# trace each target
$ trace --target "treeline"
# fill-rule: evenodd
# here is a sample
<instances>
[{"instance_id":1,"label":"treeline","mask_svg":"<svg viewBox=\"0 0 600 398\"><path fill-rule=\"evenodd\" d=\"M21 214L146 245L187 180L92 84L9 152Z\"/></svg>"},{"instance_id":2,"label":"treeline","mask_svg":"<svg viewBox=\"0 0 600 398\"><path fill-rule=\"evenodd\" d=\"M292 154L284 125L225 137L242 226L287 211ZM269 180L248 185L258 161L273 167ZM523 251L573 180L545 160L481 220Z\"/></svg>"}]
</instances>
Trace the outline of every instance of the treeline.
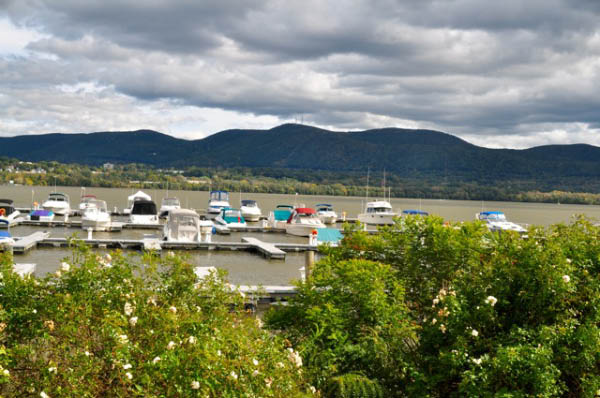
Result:
<instances>
[{"instance_id":1,"label":"treeline","mask_svg":"<svg viewBox=\"0 0 600 398\"><path fill-rule=\"evenodd\" d=\"M234 192L317 195L350 196L364 196L368 187L370 197L383 197L385 185L385 196L433 199L539 202L583 204L600 204L600 183L593 181L581 181L574 177L570 179L558 179L544 187L534 180L495 180L481 179L465 180L456 176L439 177L416 173L409 178L390 173L383 174L383 170L370 173L321 171L277 168L249 168L245 167L227 168L190 167L182 170L156 168L141 164L114 165L113 169L107 170L100 166L93 166L52 162L25 163L12 159L0 158L0 183L39 186L70 186L160 189L203 191L214 189L222 189ZM587 191L580 191L577 187L584 187Z\"/></svg>"}]
</instances>

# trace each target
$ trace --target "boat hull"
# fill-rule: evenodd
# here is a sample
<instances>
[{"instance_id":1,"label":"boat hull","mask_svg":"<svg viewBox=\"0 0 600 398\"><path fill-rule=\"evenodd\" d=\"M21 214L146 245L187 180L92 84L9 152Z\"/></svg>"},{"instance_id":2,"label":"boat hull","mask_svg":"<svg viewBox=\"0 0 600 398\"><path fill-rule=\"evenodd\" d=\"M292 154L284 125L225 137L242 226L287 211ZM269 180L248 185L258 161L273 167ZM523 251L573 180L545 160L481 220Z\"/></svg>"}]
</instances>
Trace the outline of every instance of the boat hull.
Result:
<instances>
[{"instance_id":1,"label":"boat hull","mask_svg":"<svg viewBox=\"0 0 600 398\"><path fill-rule=\"evenodd\" d=\"M298 236L307 237L311 235L314 230L325 228L325 225L297 224L287 224L285 230L286 228L286 233L291 235Z\"/></svg>"},{"instance_id":2,"label":"boat hull","mask_svg":"<svg viewBox=\"0 0 600 398\"><path fill-rule=\"evenodd\" d=\"M358 221L364 224L373 225L394 225L394 218L398 216L396 213L378 213L372 214L362 213L358 215Z\"/></svg>"},{"instance_id":3,"label":"boat hull","mask_svg":"<svg viewBox=\"0 0 600 398\"><path fill-rule=\"evenodd\" d=\"M65 215L70 214L71 210L69 206L70 205L63 205L55 203L49 202L44 202L41 207L45 210L51 211L56 215L60 215L64 216Z\"/></svg>"},{"instance_id":4,"label":"boat hull","mask_svg":"<svg viewBox=\"0 0 600 398\"><path fill-rule=\"evenodd\" d=\"M88 219L82 218L82 223L81 225L83 230L87 230L91 227L93 231L106 231L110 230L111 224L111 220L109 219L100 220Z\"/></svg>"},{"instance_id":5,"label":"boat hull","mask_svg":"<svg viewBox=\"0 0 600 398\"><path fill-rule=\"evenodd\" d=\"M246 221L253 221L251 222L259 221L261 215L260 211L256 211L244 210L242 207L241 212L241 213L243 217Z\"/></svg>"}]
</instances>

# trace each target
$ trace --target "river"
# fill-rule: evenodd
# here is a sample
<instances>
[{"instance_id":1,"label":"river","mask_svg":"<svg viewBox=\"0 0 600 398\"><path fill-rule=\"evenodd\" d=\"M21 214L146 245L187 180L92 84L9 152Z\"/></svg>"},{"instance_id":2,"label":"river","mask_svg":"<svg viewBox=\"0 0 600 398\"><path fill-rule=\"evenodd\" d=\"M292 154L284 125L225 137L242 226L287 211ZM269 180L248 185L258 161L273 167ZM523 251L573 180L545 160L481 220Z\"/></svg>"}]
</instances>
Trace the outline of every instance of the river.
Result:
<instances>
[{"instance_id":1,"label":"river","mask_svg":"<svg viewBox=\"0 0 600 398\"><path fill-rule=\"evenodd\" d=\"M420 209L452 221L462 221L473 220L476 213L482 210L494 210L503 211L511 221L523 224L548 225L556 223L569 223L574 215L581 214L594 220L600 219L600 206L535 203L441 200L392 198L390 202L396 211L407 209ZM304 256L300 253L288 253L285 261L277 260L267 260L256 254L243 252L203 251L193 251L188 253L193 264L204 266L214 266L228 270L230 282L242 284L287 284L290 279L300 278L299 268L304 265ZM364 205L365 198L349 197L241 193L230 193L230 202L234 207L239 205L240 199L256 199L264 216L278 204L303 204L311 208L320 203L331 203L339 214L345 212L348 217L355 218ZM82 193L96 195L99 199L106 200L109 209L123 209L127 203L127 197L136 190L115 188L96 188L56 187L57 191L70 195L72 208L78 208L79 200ZM36 187L5 185L0 187L0 197L15 200L15 207L30 207L33 202L42 203L50 192L56 191L54 187ZM41 275L56 270L61 259L69 256L69 251L64 249L35 249L24 255L16 256L15 261L37 263L36 275ZM306 239L287 235L268 233L233 233L228 236L214 235L214 241L240 241L242 236L253 236L264 241L275 242L298 242L305 243ZM169 191L168 195L179 198L183 207L196 209L200 211L207 208L208 198L208 191ZM95 237L102 238L117 237L128 239L141 239L144 234L153 233L147 230L125 230L115 233L94 233ZM60 228L50 228L51 236L62 237L77 233L84 236L80 229ZM34 231L35 227L19 226L10 229L13 236L24 236ZM143 190L150 195L160 208L161 199L168 194L165 190Z\"/></svg>"}]
</instances>

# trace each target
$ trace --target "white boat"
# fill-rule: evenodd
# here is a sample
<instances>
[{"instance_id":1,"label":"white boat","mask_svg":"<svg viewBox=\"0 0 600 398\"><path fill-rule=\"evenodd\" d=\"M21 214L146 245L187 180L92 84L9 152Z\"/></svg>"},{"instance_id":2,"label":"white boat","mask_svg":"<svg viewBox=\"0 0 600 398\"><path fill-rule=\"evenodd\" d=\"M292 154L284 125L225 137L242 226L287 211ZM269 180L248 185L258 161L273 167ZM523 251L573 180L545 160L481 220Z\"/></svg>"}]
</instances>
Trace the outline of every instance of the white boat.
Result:
<instances>
[{"instance_id":1,"label":"white boat","mask_svg":"<svg viewBox=\"0 0 600 398\"><path fill-rule=\"evenodd\" d=\"M202 236L209 236L212 234L213 222L209 220L200 220L199 216L195 211L188 209L174 209L169 211L167 221L163 227L165 241L174 242L199 242L203 241Z\"/></svg>"},{"instance_id":2,"label":"white boat","mask_svg":"<svg viewBox=\"0 0 600 398\"><path fill-rule=\"evenodd\" d=\"M49 194L48 199L42 204L42 208L46 210L52 211L55 215L69 215L71 211L68 195L62 193L54 192Z\"/></svg>"},{"instance_id":3,"label":"white boat","mask_svg":"<svg viewBox=\"0 0 600 398\"><path fill-rule=\"evenodd\" d=\"M142 200L151 201L151 197L147 194L140 190L134 194L128 196L128 202L127 206L123 211L124 214L130 214L133 207L133 204L138 200Z\"/></svg>"},{"instance_id":4,"label":"white boat","mask_svg":"<svg viewBox=\"0 0 600 398\"><path fill-rule=\"evenodd\" d=\"M229 195L227 191L210 191L210 194L207 213L211 216L216 216L220 214L223 208L230 208L229 199Z\"/></svg>"},{"instance_id":5,"label":"white boat","mask_svg":"<svg viewBox=\"0 0 600 398\"><path fill-rule=\"evenodd\" d=\"M9 199L0 199L0 220L4 220L10 222L14 221L20 214L20 212L14 208L13 204L13 200Z\"/></svg>"},{"instance_id":6,"label":"white boat","mask_svg":"<svg viewBox=\"0 0 600 398\"><path fill-rule=\"evenodd\" d=\"M221 225L229 227L246 227L246 222L239 209L229 208L223 208L220 214L214 219L215 223Z\"/></svg>"},{"instance_id":7,"label":"white boat","mask_svg":"<svg viewBox=\"0 0 600 398\"><path fill-rule=\"evenodd\" d=\"M140 199L133 202L133 206L130 213L129 219L129 223L133 224L144 225L155 225L159 223L158 215L156 205L153 201L149 200Z\"/></svg>"},{"instance_id":8,"label":"white boat","mask_svg":"<svg viewBox=\"0 0 600 398\"><path fill-rule=\"evenodd\" d=\"M256 200L242 200L240 210L242 215L246 221L254 222L259 220L261 216L261 210L258 206Z\"/></svg>"},{"instance_id":9,"label":"white boat","mask_svg":"<svg viewBox=\"0 0 600 398\"><path fill-rule=\"evenodd\" d=\"M490 231L515 231L521 233L527 232L525 231L527 230L518 224L508 221L505 216L503 212L497 211L484 211L476 214L476 219L480 220L485 222Z\"/></svg>"},{"instance_id":10,"label":"white boat","mask_svg":"<svg viewBox=\"0 0 600 398\"><path fill-rule=\"evenodd\" d=\"M269 213L268 220L268 225L272 228L285 229L286 227L287 221L291 215L294 209L294 206L288 205L277 205L275 209Z\"/></svg>"},{"instance_id":11,"label":"white boat","mask_svg":"<svg viewBox=\"0 0 600 398\"><path fill-rule=\"evenodd\" d=\"M82 195L80 201L79 208L82 212L86 210L89 206L90 208L90 203L94 200L96 200L96 196L94 195Z\"/></svg>"},{"instance_id":12,"label":"white boat","mask_svg":"<svg viewBox=\"0 0 600 398\"><path fill-rule=\"evenodd\" d=\"M285 225L286 233L297 236L310 236L315 231L326 227L317 215L315 210L311 208L297 208L292 212Z\"/></svg>"},{"instance_id":13,"label":"white boat","mask_svg":"<svg viewBox=\"0 0 600 398\"><path fill-rule=\"evenodd\" d=\"M43 209L33 209L28 216L28 219L34 221L44 221L49 222L53 221L55 215L52 211Z\"/></svg>"},{"instance_id":14,"label":"white boat","mask_svg":"<svg viewBox=\"0 0 600 398\"><path fill-rule=\"evenodd\" d=\"M358 214L358 221L364 224L373 225L390 225L394 224L394 218L399 215L393 211L391 204L387 201L383 200L384 201L380 201L368 202L366 205L365 212Z\"/></svg>"},{"instance_id":15,"label":"white boat","mask_svg":"<svg viewBox=\"0 0 600 398\"><path fill-rule=\"evenodd\" d=\"M180 209L181 207L180 202L178 198L174 197L169 198L167 197L168 198L163 198L160 209L159 210L159 217L162 218L167 218L168 215L171 210Z\"/></svg>"},{"instance_id":16,"label":"white boat","mask_svg":"<svg viewBox=\"0 0 600 398\"><path fill-rule=\"evenodd\" d=\"M82 224L82 229L86 230L91 228L95 231L106 231L110 229L111 223L111 218L110 214L107 210L107 206L106 201L95 199L88 202L88 206L83 212L81 219Z\"/></svg>"},{"instance_id":17,"label":"white boat","mask_svg":"<svg viewBox=\"0 0 600 398\"><path fill-rule=\"evenodd\" d=\"M330 204L317 204L316 207L318 217L319 217L324 224L334 224L337 220L338 216L336 212L333 210L333 206Z\"/></svg>"}]
</instances>

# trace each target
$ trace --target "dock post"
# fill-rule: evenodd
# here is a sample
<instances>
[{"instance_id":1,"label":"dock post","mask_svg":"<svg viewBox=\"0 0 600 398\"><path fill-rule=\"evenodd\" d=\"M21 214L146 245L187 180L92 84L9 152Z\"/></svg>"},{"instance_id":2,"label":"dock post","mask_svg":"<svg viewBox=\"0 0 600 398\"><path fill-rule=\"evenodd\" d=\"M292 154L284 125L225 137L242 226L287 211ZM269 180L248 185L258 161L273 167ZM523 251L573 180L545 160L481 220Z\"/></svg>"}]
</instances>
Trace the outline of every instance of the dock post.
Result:
<instances>
[{"instance_id":1,"label":"dock post","mask_svg":"<svg viewBox=\"0 0 600 398\"><path fill-rule=\"evenodd\" d=\"M92 234L93 236L93 229L92 227L88 227L87 229L88 233L88 240L92 240L93 239Z\"/></svg>"},{"instance_id":2,"label":"dock post","mask_svg":"<svg viewBox=\"0 0 600 398\"><path fill-rule=\"evenodd\" d=\"M310 250L309 250L305 252L305 276L306 280L308 280L312 274L312 270L314 266L314 251Z\"/></svg>"},{"instance_id":3,"label":"dock post","mask_svg":"<svg viewBox=\"0 0 600 398\"><path fill-rule=\"evenodd\" d=\"M345 222L346 220L346 212L344 211L342 211L342 221Z\"/></svg>"}]
</instances>

